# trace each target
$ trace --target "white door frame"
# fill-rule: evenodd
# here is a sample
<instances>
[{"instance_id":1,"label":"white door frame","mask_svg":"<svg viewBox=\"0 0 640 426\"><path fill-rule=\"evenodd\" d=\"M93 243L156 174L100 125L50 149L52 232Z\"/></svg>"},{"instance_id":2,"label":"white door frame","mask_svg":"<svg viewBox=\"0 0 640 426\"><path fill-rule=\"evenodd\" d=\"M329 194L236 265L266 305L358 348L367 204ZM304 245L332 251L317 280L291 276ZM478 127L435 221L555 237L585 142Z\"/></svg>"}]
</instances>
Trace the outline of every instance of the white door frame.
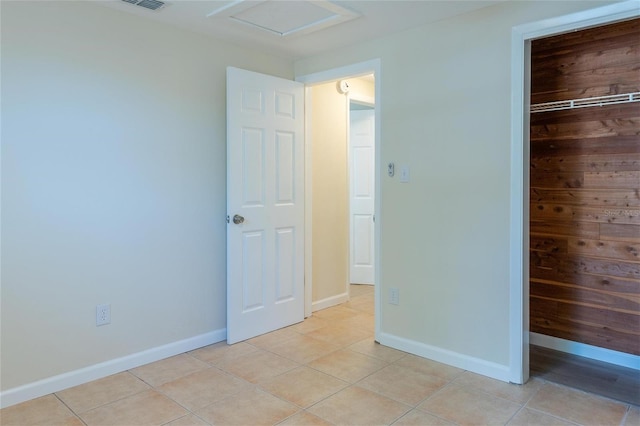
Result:
<instances>
[{"instance_id":1,"label":"white door frame","mask_svg":"<svg viewBox=\"0 0 640 426\"><path fill-rule=\"evenodd\" d=\"M374 81L375 97L374 101L375 117L375 205L374 212L376 219L374 227L375 236L374 245L375 254L374 291L375 339L378 340L380 325L380 309L379 305L380 297L380 233L382 221L380 189L381 167L380 150L381 140L380 136L381 110L380 90L381 72L381 62L379 58L367 61L296 77L296 81L309 85L333 81L370 74L374 74ZM312 193L311 176L306 171L311 170L311 163L312 153L310 124L311 98L307 89L305 96L305 235L305 316L310 316L312 312L312 249L311 245L312 205Z\"/></svg>"},{"instance_id":2,"label":"white door frame","mask_svg":"<svg viewBox=\"0 0 640 426\"><path fill-rule=\"evenodd\" d=\"M511 81L511 139L510 204L510 297L509 301L510 331L510 342L509 381L516 383L525 383L529 376L529 261L528 257L529 237L528 229L529 219L529 185L528 172L530 164L529 151L530 60L530 42L534 39L605 24L640 16L640 1L632 0L518 26L512 28Z\"/></svg>"}]
</instances>

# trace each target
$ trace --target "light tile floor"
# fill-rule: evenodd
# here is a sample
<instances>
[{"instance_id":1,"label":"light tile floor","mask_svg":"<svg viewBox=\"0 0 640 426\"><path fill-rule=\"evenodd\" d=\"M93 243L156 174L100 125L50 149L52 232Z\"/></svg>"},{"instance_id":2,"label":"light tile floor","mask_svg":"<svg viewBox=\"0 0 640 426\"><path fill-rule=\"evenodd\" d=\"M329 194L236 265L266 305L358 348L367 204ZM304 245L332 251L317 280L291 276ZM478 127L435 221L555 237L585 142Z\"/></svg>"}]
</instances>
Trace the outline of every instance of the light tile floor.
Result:
<instances>
[{"instance_id":1,"label":"light tile floor","mask_svg":"<svg viewBox=\"0 0 640 426\"><path fill-rule=\"evenodd\" d=\"M0 425L104 425L117 426L154 425L364 425L626 425L640 426L640 408L534 378L522 386L508 384L376 344L373 340L373 287L353 285L351 302L317 312L302 323L230 346L223 342L0 410Z\"/></svg>"}]
</instances>

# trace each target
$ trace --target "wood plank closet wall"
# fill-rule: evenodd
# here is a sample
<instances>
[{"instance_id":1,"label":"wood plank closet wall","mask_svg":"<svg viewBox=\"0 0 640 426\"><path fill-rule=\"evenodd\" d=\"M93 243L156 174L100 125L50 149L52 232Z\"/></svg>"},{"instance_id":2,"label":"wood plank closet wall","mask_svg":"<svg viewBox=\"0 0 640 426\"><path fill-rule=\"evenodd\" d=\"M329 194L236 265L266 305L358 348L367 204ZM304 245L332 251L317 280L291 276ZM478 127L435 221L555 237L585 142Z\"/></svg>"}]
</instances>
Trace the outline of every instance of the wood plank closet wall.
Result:
<instances>
[{"instance_id":1,"label":"wood plank closet wall","mask_svg":"<svg viewBox=\"0 0 640 426\"><path fill-rule=\"evenodd\" d=\"M640 102L622 104L532 113L530 129L530 331L640 356ZM640 18L628 21L532 41L532 67L531 90L532 104L634 92L640 92Z\"/></svg>"}]
</instances>

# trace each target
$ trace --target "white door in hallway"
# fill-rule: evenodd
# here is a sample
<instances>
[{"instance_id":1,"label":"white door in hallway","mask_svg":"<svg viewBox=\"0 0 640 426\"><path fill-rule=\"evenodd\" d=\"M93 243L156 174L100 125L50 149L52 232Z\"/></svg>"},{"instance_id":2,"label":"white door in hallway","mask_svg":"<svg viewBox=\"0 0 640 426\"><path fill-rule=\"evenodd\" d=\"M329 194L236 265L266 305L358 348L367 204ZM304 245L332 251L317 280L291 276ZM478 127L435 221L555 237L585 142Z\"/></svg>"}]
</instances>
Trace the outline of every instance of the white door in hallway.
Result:
<instances>
[{"instance_id":1,"label":"white door in hallway","mask_svg":"<svg viewBox=\"0 0 640 426\"><path fill-rule=\"evenodd\" d=\"M227 332L227 342L231 344L302 321L304 317L304 87L301 83L230 67L227 70Z\"/></svg>"},{"instance_id":2,"label":"white door in hallway","mask_svg":"<svg viewBox=\"0 0 640 426\"><path fill-rule=\"evenodd\" d=\"M374 109L350 110L350 136L349 140L350 184L350 282L360 284L374 284L374 239L375 177L374 172L375 150L375 114Z\"/></svg>"}]
</instances>

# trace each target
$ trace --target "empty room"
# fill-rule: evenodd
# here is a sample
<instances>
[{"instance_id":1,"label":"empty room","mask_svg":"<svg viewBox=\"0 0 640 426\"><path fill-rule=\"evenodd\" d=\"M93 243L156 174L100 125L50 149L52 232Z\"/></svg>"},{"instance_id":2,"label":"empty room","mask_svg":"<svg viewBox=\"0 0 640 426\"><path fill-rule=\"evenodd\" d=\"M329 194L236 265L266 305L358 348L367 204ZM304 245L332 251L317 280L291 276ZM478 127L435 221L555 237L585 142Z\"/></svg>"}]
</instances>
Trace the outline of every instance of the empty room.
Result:
<instances>
[{"instance_id":1,"label":"empty room","mask_svg":"<svg viewBox=\"0 0 640 426\"><path fill-rule=\"evenodd\" d=\"M0 424L9 425L417 424L562 424L637 425L640 421L640 9L639 1L309 1L1 0L0 5L1 196Z\"/></svg>"}]
</instances>

